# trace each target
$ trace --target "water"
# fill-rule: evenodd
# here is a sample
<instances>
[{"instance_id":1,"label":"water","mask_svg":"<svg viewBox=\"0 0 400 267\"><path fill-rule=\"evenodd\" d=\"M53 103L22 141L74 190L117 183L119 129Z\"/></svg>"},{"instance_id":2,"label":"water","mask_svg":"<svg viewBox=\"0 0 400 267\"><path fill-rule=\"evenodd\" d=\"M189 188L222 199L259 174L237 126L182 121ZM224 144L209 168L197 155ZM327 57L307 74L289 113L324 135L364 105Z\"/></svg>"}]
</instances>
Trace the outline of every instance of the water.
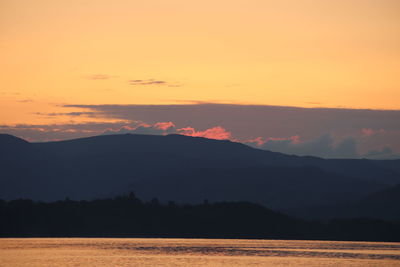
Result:
<instances>
[{"instance_id":1,"label":"water","mask_svg":"<svg viewBox=\"0 0 400 267\"><path fill-rule=\"evenodd\" d=\"M115 266L140 266L147 267L211 266L215 267L236 266L284 266L331 267L348 266L352 267L379 266L391 267L400 265L400 243L351 242L311 241L265 240L247 240L195 239L136 239L114 238L26 238L22 239L0 239L0 266L36 267L67 267L88 266L92 267Z\"/></svg>"}]
</instances>

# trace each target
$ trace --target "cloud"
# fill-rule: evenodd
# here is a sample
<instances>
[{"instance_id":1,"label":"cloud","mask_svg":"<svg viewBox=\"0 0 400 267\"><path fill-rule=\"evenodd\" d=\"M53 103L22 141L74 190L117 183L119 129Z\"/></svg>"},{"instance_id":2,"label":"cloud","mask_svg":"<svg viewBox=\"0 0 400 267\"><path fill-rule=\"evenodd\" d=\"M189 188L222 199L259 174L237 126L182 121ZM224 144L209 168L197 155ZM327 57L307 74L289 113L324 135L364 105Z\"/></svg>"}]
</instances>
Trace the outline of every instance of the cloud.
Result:
<instances>
[{"instance_id":1,"label":"cloud","mask_svg":"<svg viewBox=\"0 0 400 267\"><path fill-rule=\"evenodd\" d=\"M212 139L223 140L232 139L232 134L222 127L220 126L217 126L210 128L203 131L197 131L192 127L187 127L179 129L177 129L177 133L184 135L195 137L202 137Z\"/></svg>"},{"instance_id":2,"label":"cloud","mask_svg":"<svg viewBox=\"0 0 400 267\"><path fill-rule=\"evenodd\" d=\"M357 142L357 149L363 154L375 149L379 149L384 146L389 146L395 151L400 151L400 110L378 110L356 109L326 108L304 108L280 106L252 105L224 104L193 102L189 104L173 105L68 105L64 107L82 108L92 112L97 112L108 118L127 120L137 120L152 124L162 121L172 121L178 129L189 126L198 129L209 129L217 125L229 130L237 140L249 140L260 136L264 138L271 137L281 137L300 136L303 142L309 142L315 140L327 133L333 135L336 142L352 136Z\"/></svg>"},{"instance_id":3,"label":"cloud","mask_svg":"<svg viewBox=\"0 0 400 267\"><path fill-rule=\"evenodd\" d=\"M227 131L222 127L218 126L203 130L203 131L190 127L177 128L173 122L158 122L153 124L149 124L141 122L133 122L129 123L125 122L116 122L114 123L89 123L67 124L36 125L32 124L4 125L0 125L0 132L14 135L30 141L50 141L61 140L91 136L103 134L107 135L114 134L144 134L157 135L178 134L196 137L202 137L221 140L226 139L231 139L231 133Z\"/></svg>"},{"instance_id":4,"label":"cloud","mask_svg":"<svg viewBox=\"0 0 400 267\"><path fill-rule=\"evenodd\" d=\"M166 84L166 81L157 80L151 79L147 79L149 80L130 80L128 81L130 85L162 85Z\"/></svg>"},{"instance_id":5,"label":"cloud","mask_svg":"<svg viewBox=\"0 0 400 267\"><path fill-rule=\"evenodd\" d=\"M93 118L106 121L118 119L119 123L104 124L102 128L95 124L87 124L86 131L77 128L77 124L55 125L27 125L24 129L12 126L11 128L0 128L0 131L9 133L39 141L57 139L67 139L101 134L107 131L114 134L127 132L147 134L166 134L173 133L219 139L228 139L267 149L291 154L320 156L325 157L372 157L384 147L389 147L394 153L381 153L383 157L391 157L400 151L400 110L379 110L304 108L273 106L226 104L220 104L200 102L193 102L192 104L178 105L63 105L56 108L64 108L65 112L49 113L36 113L41 116L70 116L77 119L84 118ZM71 107L73 112L69 112Z\"/></svg>"},{"instance_id":6,"label":"cloud","mask_svg":"<svg viewBox=\"0 0 400 267\"><path fill-rule=\"evenodd\" d=\"M385 133L385 130L383 129L376 130L368 128L363 128L362 130L361 128L362 135L368 137L370 137L380 133Z\"/></svg>"},{"instance_id":7,"label":"cloud","mask_svg":"<svg viewBox=\"0 0 400 267\"><path fill-rule=\"evenodd\" d=\"M135 79L137 80L129 80L128 82L129 84L134 86L139 85L143 86L150 85L155 85L173 87L179 87L182 85L167 82L167 81L162 80L148 79L143 79L145 80L139 79Z\"/></svg>"},{"instance_id":8,"label":"cloud","mask_svg":"<svg viewBox=\"0 0 400 267\"><path fill-rule=\"evenodd\" d=\"M247 144L254 147L271 151L302 156L307 156L305 155L327 158L358 158L356 139L348 137L335 144L334 138L329 134L325 134L316 139L305 142L300 141L300 136L293 136L286 138L268 138L264 141L260 137L256 139L244 142Z\"/></svg>"},{"instance_id":9,"label":"cloud","mask_svg":"<svg viewBox=\"0 0 400 267\"><path fill-rule=\"evenodd\" d=\"M106 74L94 74L87 76L84 78L91 80L105 80L113 78L114 76Z\"/></svg>"},{"instance_id":10,"label":"cloud","mask_svg":"<svg viewBox=\"0 0 400 267\"><path fill-rule=\"evenodd\" d=\"M56 124L28 124L6 125L0 125L0 132L3 133L11 134L29 141L36 142L52 141L59 140L63 140L86 137L102 134L105 129L112 128L120 128L126 124L125 120L124 122L100 122L78 123Z\"/></svg>"},{"instance_id":11,"label":"cloud","mask_svg":"<svg viewBox=\"0 0 400 267\"><path fill-rule=\"evenodd\" d=\"M139 134L160 135L164 135L174 133L176 133L176 129L174 124L171 122L158 122L152 125L145 123L139 123L138 125L134 126L125 125L117 129L112 129L112 128L105 130L103 134L129 134L127 133L134 134Z\"/></svg>"},{"instance_id":12,"label":"cloud","mask_svg":"<svg viewBox=\"0 0 400 267\"><path fill-rule=\"evenodd\" d=\"M157 122L154 126L158 129L160 129L166 131L171 128L175 128L175 127L174 123L170 122Z\"/></svg>"},{"instance_id":13,"label":"cloud","mask_svg":"<svg viewBox=\"0 0 400 267\"><path fill-rule=\"evenodd\" d=\"M81 116L94 117L98 117L99 115L99 113L95 112L71 112L49 113L36 112L34 114L42 116L46 116L50 117L57 116L69 116L74 117Z\"/></svg>"},{"instance_id":14,"label":"cloud","mask_svg":"<svg viewBox=\"0 0 400 267\"><path fill-rule=\"evenodd\" d=\"M362 156L362 157L370 159L400 159L400 153L396 153L389 147L383 147L382 149L378 150L372 150Z\"/></svg>"},{"instance_id":15,"label":"cloud","mask_svg":"<svg viewBox=\"0 0 400 267\"><path fill-rule=\"evenodd\" d=\"M16 102L25 103L31 103L35 101L32 99L21 99L23 100L19 100Z\"/></svg>"},{"instance_id":16,"label":"cloud","mask_svg":"<svg viewBox=\"0 0 400 267\"><path fill-rule=\"evenodd\" d=\"M154 124L141 123L135 127L125 126L115 130L111 129L106 130L103 134L125 134L129 133L134 134L144 134L159 135L174 134L178 134L195 137L202 137L212 139L224 140L228 139L232 139L231 133L227 131L221 126L217 126L201 131L191 127L176 128L175 124L171 122L158 122Z\"/></svg>"},{"instance_id":17,"label":"cloud","mask_svg":"<svg viewBox=\"0 0 400 267\"><path fill-rule=\"evenodd\" d=\"M359 158L382 159L393 159L400 158L400 154L395 152L389 147L368 151L368 153L362 154L358 153L358 148L359 142L353 137L347 137L337 141L331 134L325 134L315 139L303 141L299 135L295 135L287 137L259 137L248 140L241 140L234 137L232 133L221 126L216 126L208 128L204 130L199 130L190 126L178 128L173 122L157 122L152 124L141 122L132 122L128 123L123 121L114 123L91 123L69 124L37 125L20 124L12 126L10 125L0 125L0 132L12 134L30 141L52 141L70 139L105 134L142 134L159 135L176 134L222 140L229 140L243 143L256 148L277 152L302 156L314 156L326 158Z\"/></svg>"}]
</instances>

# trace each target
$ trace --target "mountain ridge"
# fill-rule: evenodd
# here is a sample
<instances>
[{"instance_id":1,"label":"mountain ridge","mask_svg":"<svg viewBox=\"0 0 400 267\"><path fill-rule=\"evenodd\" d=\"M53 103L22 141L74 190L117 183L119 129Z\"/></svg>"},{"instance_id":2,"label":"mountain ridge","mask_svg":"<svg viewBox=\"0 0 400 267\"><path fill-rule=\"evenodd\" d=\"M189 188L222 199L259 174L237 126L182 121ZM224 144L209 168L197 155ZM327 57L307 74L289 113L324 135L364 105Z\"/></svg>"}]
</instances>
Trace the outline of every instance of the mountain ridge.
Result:
<instances>
[{"instance_id":1,"label":"mountain ridge","mask_svg":"<svg viewBox=\"0 0 400 267\"><path fill-rule=\"evenodd\" d=\"M0 148L7 148L0 151L0 169L3 175L0 179L0 199L30 198L35 200L52 201L69 197L73 199L89 199L114 196L129 191L134 191L142 198L157 197L161 200L173 200L185 203L191 203L209 199L215 201L250 201L277 209L294 209L315 204L333 204L360 199L370 194L400 182L400 176L392 166L396 165L391 162L366 160L331 160L313 157L302 157L255 149L241 143L178 135L161 136L124 134L125 135L106 135L53 142L31 143L22 140L6 146L12 138L7 135L0 135Z\"/></svg>"}]
</instances>

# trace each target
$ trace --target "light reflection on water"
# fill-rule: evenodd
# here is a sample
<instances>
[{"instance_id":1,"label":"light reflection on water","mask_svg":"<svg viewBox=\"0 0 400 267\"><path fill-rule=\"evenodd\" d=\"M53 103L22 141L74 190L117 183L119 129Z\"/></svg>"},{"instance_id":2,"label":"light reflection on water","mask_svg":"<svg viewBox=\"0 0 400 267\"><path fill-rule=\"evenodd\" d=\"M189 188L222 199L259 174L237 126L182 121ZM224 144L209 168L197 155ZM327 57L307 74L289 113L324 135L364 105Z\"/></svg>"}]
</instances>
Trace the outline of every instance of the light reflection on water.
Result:
<instances>
[{"instance_id":1,"label":"light reflection on water","mask_svg":"<svg viewBox=\"0 0 400 267\"><path fill-rule=\"evenodd\" d=\"M350 266L354 267L369 266L400 266L400 243L354 242L319 241L262 240L180 239L152 239L98 238L56 238L50 239L38 238L26 239L0 239L0 266L42 266L46 267L55 266L61 267L78 266L169 266L278 266L330 266Z\"/></svg>"}]
</instances>

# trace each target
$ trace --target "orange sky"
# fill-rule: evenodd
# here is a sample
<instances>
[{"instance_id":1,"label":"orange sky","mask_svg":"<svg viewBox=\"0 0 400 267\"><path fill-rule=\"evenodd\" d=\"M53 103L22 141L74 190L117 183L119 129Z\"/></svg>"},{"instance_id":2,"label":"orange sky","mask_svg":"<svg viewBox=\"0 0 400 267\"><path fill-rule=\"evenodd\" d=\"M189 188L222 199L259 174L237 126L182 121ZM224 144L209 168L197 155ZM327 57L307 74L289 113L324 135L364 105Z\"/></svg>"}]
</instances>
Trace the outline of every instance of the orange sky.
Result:
<instances>
[{"instance_id":1,"label":"orange sky","mask_svg":"<svg viewBox=\"0 0 400 267\"><path fill-rule=\"evenodd\" d=\"M43 117L36 114L63 110L60 104L176 104L194 101L315 107L319 106L382 109L400 109L400 0L284 0L280 1L258 0L207 0L199 1L177 0L72 0L66 1L44 0L1 0L0 8L0 124L67 122L69 117Z\"/></svg>"}]
</instances>

